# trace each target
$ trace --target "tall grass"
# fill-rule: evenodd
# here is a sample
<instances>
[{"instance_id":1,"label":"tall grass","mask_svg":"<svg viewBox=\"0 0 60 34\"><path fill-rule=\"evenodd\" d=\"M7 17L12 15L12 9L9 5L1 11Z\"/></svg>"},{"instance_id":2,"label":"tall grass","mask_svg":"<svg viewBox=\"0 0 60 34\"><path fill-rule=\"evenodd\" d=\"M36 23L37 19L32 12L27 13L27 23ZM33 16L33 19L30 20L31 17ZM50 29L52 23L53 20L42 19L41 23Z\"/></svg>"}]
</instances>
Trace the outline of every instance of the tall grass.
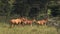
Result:
<instances>
[{"instance_id":1,"label":"tall grass","mask_svg":"<svg viewBox=\"0 0 60 34\"><path fill-rule=\"evenodd\" d=\"M5 20L7 19L3 17L1 18L0 19L0 34L60 34L56 31L58 30L54 27L42 26L33 25L32 27L27 25L26 26L16 25L16 26L12 28L8 28L10 27L10 24L8 24L9 22L6 23ZM59 31L60 33L60 30Z\"/></svg>"},{"instance_id":2,"label":"tall grass","mask_svg":"<svg viewBox=\"0 0 60 34\"><path fill-rule=\"evenodd\" d=\"M22 26L18 25L20 26L16 25L15 27L11 28L9 28L10 25L9 24L1 23L0 23L0 34L58 34L58 32L57 32L55 27L42 26L39 26L39 27L35 25L31 27L32 26L25 25L27 26Z\"/></svg>"}]
</instances>

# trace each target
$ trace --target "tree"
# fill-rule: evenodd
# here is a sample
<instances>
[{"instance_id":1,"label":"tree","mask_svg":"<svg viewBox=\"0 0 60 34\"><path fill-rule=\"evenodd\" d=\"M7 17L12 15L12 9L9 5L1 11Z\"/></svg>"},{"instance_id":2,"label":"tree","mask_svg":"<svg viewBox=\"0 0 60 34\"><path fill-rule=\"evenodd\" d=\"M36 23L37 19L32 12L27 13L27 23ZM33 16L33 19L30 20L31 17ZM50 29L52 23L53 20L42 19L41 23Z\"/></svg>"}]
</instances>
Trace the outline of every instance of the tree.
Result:
<instances>
[{"instance_id":1,"label":"tree","mask_svg":"<svg viewBox=\"0 0 60 34\"><path fill-rule=\"evenodd\" d=\"M14 6L15 0L8 0L7 2L9 3L5 3L8 5L6 7L7 17L10 17L10 15L12 11L14 8Z\"/></svg>"}]
</instances>

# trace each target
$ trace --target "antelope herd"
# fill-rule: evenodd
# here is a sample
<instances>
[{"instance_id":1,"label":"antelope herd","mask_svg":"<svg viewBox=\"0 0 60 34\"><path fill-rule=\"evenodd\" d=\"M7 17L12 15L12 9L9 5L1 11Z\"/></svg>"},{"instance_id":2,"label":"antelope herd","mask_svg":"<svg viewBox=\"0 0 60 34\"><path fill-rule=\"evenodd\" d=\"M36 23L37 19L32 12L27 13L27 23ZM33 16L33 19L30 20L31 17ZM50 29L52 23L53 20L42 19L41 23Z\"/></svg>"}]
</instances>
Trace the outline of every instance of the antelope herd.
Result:
<instances>
[{"instance_id":1,"label":"antelope herd","mask_svg":"<svg viewBox=\"0 0 60 34\"><path fill-rule=\"evenodd\" d=\"M11 19L10 21L12 28L14 25L15 24L28 24L32 26L33 23L40 24L38 25L43 25L47 23L48 21L48 19L46 18L41 20L31 19L26 18L22 17L21 18Z\"/></svg>"}]
</instances>

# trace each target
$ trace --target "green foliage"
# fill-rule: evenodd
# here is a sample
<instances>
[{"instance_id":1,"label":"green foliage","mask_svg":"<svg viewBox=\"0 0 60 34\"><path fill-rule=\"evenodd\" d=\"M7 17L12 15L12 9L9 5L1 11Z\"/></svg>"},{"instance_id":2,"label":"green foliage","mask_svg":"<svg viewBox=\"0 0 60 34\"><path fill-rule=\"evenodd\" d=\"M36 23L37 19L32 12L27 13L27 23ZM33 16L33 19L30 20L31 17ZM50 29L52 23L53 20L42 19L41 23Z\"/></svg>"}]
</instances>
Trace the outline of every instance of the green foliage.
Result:
<instances>
[{"instance_id":1,"label":"green foliage","mask_svg":"<svg viewBox=\"0 0 60 34\"><path fill-rule=\"evenodd\" d=\"M9 0L7 4L7 9L6 7L7 14L7 18L9 18L11 13L14 8L14 5L13 5L15 2L15 0Z\"/></svg>"},{"instance_id":2,"label":"green foliage","mask_svg":"<svg viewBox=\"0 0 60 34\"><path fill-rule=\"evenodd\" d=\"M7 9L8 7L7 11L9 11L9 15L12 10L14 5L13 5L15 1L16 0L11 0L9 1L8 2L7 7L8 5Z\"/></svg>"},{"instance_id":3,"label":"green foliage","mask_svg":"<svg viewBox=\"0 0 60 34\"><path fill-rule=\"evenodd\" d=\"M0 0L0 14L3 14L4 12L3 7L4 9L5 4Z\"/></svg>"},{"instance_id":4,"label":"green foliage","mask_svg":"<svg viewBox=\"0 0 60 34\"><path fill-rule=\"evenodd\" d=\"M47 14L50 15L51 15L51 9L48 9Z\"/></svg>"},{"instance_id":5,"label":"green foliage","mask_svg":"<svg viewBox=\"0 0 60 34\"><path fill-rule=\"evenodd\" d=\"M51 11L51 8L54 8L54 7L59 7L60 5L59 5L59 2L57 2L56 0L54 0L53 1L51 0L49 1L47 0L46 2L45 0L42 1L42 0L41 1L38 1L36 0L36 1L30 2L26 0L25 2L24 0L7 0L5 1L5 0L0 0L0 14L4 14L5 15L6 13L7 17L11 15L12 12L14 12L15 15L15 12L17 12L17 15L19 13L19 15L23 15L23 16L29 16L30 18L29 14L32 8L40 8L38 9L36 14L38 15L34 17L40 17L41 14L46 14L46 10L48 13L47 14L50 15L52 11ZM14 9L16 9L16 11L13 11ZM60 11L60 8L57 9ZM36 2L35 4L34 2ZM33 11L31 13L33 13ZM57 13L59 13L58 11ZM39 7L36 7L39 6ZM38 3L36 4L36 3ZM49 6L47 7L47 6ZM36 1L37 1L37 2ZM14 5L15 4L15 5ZM47 11L48 10L48 11Z\"/></svg>"}]
</instances>

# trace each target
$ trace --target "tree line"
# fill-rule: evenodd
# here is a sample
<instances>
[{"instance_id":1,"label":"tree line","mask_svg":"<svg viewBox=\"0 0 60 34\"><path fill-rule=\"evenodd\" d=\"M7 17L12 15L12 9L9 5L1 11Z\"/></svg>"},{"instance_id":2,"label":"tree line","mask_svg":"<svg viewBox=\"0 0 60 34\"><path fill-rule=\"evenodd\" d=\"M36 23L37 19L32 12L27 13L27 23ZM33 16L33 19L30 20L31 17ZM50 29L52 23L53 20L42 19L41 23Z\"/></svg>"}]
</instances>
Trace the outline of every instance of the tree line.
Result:
<instances>
[{"instance_id":1,"label":"tree line","mask_svg":"<svg viewBox=\"0 0 60 34\"><path fill-rule=\"evenodd\" d=\"M58 0L0 0L0 15L4 15L9 18L11 16L16 15L23 16L32 17L36 17L38 18L42 15L46 15L44 14L48 15L53 14L51 15L55 16L60 14L59 10L60 12L60 1Z\"/></svg>"}]
</instances>

